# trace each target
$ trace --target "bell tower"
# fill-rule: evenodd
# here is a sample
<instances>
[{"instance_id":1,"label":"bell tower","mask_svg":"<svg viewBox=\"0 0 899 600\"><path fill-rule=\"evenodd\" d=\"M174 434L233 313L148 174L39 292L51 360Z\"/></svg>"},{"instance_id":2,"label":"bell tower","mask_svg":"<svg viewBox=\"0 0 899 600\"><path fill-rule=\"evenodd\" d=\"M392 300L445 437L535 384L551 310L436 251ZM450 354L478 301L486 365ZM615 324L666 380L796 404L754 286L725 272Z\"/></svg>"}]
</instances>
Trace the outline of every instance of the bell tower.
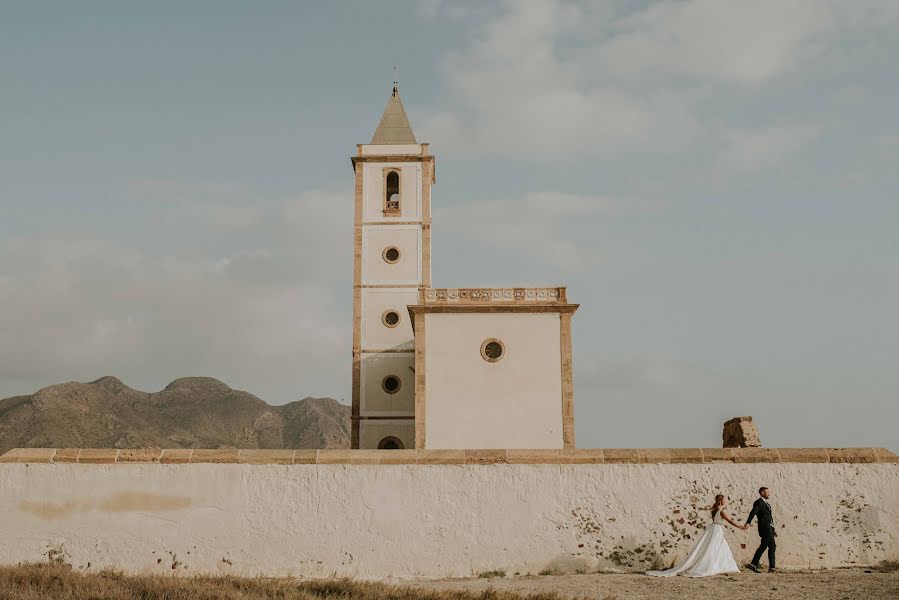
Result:
<instances>
[{"instance_id":1,"label":"bell tower","mask_svg":"<svg viewBox=\"0 0 899 600\"><path fill-rule=\"evenodd\" d=\"M370 144L359 144L352 159L355 175L355 194L352 383L352 447L372 449L415 448L415 356L414 337L407 306L418 303L419 289L431 286L430 233L431 220L430 199L431 187L435 180L434 157L430 155L428 145L417 142L399 96L398 87L395 81L393 90Z\"/></svg>"}]
</instances>

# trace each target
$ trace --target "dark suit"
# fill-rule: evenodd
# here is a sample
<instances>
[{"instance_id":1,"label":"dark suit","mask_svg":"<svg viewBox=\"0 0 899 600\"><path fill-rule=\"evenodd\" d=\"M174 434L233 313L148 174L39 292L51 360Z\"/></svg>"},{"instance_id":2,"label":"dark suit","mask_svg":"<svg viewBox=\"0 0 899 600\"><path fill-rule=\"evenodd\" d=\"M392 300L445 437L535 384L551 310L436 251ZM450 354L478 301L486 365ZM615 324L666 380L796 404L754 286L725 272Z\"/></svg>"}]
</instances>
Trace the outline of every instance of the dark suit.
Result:
<instances>
[{"instance_id":1,"label":"dark suit","mask_svg":"<svg viewBox=\"0 0 899 600\"><path fill-rule=\"evenodd\" d=\"M761 557L767 548L768 554L769 569L775 569L776 533L773 522L773 517L770 505L763 498L759 498L754 503L746 523L750 525L753 518L757 516L758 530L761 540L760 545L756 551L752 560L752 564L758 568Z\"/></svg>"}]
</instances>

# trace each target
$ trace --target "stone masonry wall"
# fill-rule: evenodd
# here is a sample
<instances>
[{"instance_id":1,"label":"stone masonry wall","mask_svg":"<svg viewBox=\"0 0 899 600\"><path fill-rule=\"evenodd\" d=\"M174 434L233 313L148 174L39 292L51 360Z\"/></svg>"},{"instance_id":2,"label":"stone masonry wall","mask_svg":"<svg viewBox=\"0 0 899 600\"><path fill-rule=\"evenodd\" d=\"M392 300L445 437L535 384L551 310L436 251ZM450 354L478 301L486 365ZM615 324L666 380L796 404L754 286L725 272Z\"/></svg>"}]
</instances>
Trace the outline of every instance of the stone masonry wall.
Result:
<instances>
[{"instance_id":1,"label":"stone masonry wall","mask_svg":"<svg viewBox=\"0 0 899 600\"><path fill-rule=\"evenodd\" d=\"M750 447L761 447L758 429L751 416L741 416L729 420L724 423L722 436L723 440L723 447L727 448Z\"/></svg>"},{"instance_id":2,"label":"stone masonry wall","mask_svg":"<svg viewBox=\"0 0 899 600\"><path fill-rule=\"evenodd\" d=\"M667 565L684 556L709 518L703 509L719 491L731 499L730 514L743 521L760 485L770 486L778 531L778 557L782 567L832 567L868 564L899 557L899 464L894 453L880 449L653 449L557 451L280 451L194 450L156 451L35 449L10 451L0 461L0 564L61 560L80 570L110 567L136 572L265 574L309 577L346 576L365 578L471 576L486 570L505 569L509 574L602 569L632 571ZM739 564L747 562L758 541L757 532L728 529L726 535Z\"/></svg>"}]
</instances>

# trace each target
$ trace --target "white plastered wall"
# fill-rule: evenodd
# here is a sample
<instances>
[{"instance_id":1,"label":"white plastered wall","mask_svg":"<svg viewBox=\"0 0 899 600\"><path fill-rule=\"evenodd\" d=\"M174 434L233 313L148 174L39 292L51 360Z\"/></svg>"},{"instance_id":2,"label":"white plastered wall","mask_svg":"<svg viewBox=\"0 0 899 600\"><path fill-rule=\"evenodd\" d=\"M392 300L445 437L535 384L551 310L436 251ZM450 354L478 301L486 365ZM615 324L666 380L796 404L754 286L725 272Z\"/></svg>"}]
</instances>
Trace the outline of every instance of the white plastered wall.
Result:
<instances>
[{"instance_id":1,"label":"white plastered wall","mask_svg":"<svg viewBox=\"0 0 899 600\"><path fill-rule=\"evenodd\" d=\"M360 416L395 417L410 417L414 415L414 359L413 354L397 354L396 350L412 350L414 343L406 305L417 302L417 288L423 277L422 246L422 163L415 161L386 159L382 161L362 163L362 212L361 285L359 316L360 344L361 348L358 405ZM370 423L362 419L359 423L359 445L363 448L377 447L377 442L387 434L380 431L386 428L410 447L414 447L414 423L411 419ZM388 216L384 215L385 169L400 171L400 214ZM405 145L364 145L361 149L363 155L406 156L422 155L423 147L417 144ZM385 375L396 375L403 384L396 394L387 394L380 385ZM383 325L381 318L386 309L394 309L400 317L399 326L391 328ZM399 249L400 257L394 264L384 261L384 250L391 246ZM382 355L368 351L385 351Z\"/></svg>"},{"instance_id":2,"label":"white plastered wall","mask_svg":"<svg viewBox=\"0 0 899 600\"><path fill-rule=\"evenodd\" d=\"M365 163L363 167L363 220L367 222L412 221L421 220L421 191L422 187L421 176L422 169L420 163L414 162L401 162L397 163ZM384 171L385 167L401 171L401 213L397 216L385 217L383 212L384 206Z\"/></svg>"},{"instance_id":3,"label":"white plastered wall","mask_svg":"<svg viewBox=\"0 0 899 600\"><path fill-rule=\"evenodd\" d=\"M556 313L433 313L425 315L425 448L562 448L562 402L560 338L560 314ZM505 345L505 354L499 362L489 363L482 358L480 348L486 338L496 338Z\"/></svg>"},{"instance_id":4,"label":"white plastered wall","mask_svg":"<svg viewBox=\"0 0 899 600\"><path fill-rule=\"evenodd\" d=\"M397 437L402 443L404 448L409 449L414 448L415 438L414 419L378 419L376 420L363 420L360 424L360 447L364 449L377 449L381 441L388 436Z\"/></svg>"},{"instance_id":5,"label":"white plastered wall","mask_svg":"<svg viewBox=\"0 0 899 600\"><path fill-rule=\"evenodd\" d=\"M417 285L421 279L421 227L417 225L397 225L387 226L367 227L363 229L362 250L362 284ZM390 264L384 260L383 253L387 247L396 247L400 253L399 261Z\"/></svg>"},{"instance_id":6,"label":"white plastered wall","mask_svg":"<svg viewBox=\"0 0 899 600\"><path fill-rule=\"evenodd\" d=\"M361 390L360 415L365 416L403 416L414 415L414 400L415 386L413 353L361 353ZM401 383L400 389L391 395L382 389L382 380L389 375L397 377Z\"/></svg>"},{"instance_id":7,"label":"white plastered wall","mask_svg":"<svg viewBox=\"0 0 899 600\"><path fill-rule=\"evenodd\" d=\"M899 559L899 464L712 464L642 465L319 465L0 464L0 564L46 561L50 549L77 571L109 568L170 575L199 573L312 577L468 577L492 569L535 574L545 569L644 571L657 556L665 564L684 557L709 519L697 510L720 492L729 496L731 514L744 519L760 485L772 487L778 534L778 566L790 568L857 566ZM748 562L759 539L755 530L724 532L739 565Z\"/></svg>"},{"instance_id":8,"label":"white plastered wall","mask_svg":"<svg viewBox=\"0 0 899 600\"><path fill-rule=\"evenodd\" d=\"M362 325L361 331L362 335L361 343L363 349L412 349L414 345L414 337L409 315L406 306L417 303L418 295L418 288L364 288L361 295ZM387 327L381 318L387 310L393 310L398 314L400 321L395 327Z\"/></svg>"}]
</instances>

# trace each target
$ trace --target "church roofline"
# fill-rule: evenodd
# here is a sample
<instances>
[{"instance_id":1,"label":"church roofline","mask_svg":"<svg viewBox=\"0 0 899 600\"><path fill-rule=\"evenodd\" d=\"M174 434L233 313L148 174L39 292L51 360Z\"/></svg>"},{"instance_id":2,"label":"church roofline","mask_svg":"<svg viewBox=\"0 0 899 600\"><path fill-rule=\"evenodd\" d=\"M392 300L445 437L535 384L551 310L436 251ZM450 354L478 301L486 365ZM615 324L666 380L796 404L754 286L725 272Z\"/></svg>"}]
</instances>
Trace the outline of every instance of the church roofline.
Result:
<instances>
[{"instance_id":1,"label":"church roofline","mask_svg":"<svg viewBox=\"0 0 899 600\"><path fill-rule=\"evenodd\" d=\"M572 314L579 308L579 304L541 303L534 303L508 304L485 302L481 303L447 304L416 304L407 306L411 324L414 332L416 321L415 316L419 314L443 314L450 313L465 314L486 313L490 314L503 313L568 313Z\"/></svg>"},{"instance_id":2,"label":"church roofline","mask_svg":"<svg viewBox=\"0 0 899 600\"><path fill-rule=\"evenodd\" d=\"M393 91L371 140L372 145L393 145L416 144L417 142L400 98L397 85L394 83Z\"/></svg>"},{"instance_id":3,"label":"church roofline","mask_svg":"<svg viewBox=\"0 0 899 600\"><path fill-rule=\"evenodd\" d=\"M413 329L415 329L415 316L419 314L432 313L574 313L580 304L569 304L567 298L567 290L565 286L534 288L513 287L495 288L419 288L419 303L407 306Z\"/></svg>"}]
</instances>

